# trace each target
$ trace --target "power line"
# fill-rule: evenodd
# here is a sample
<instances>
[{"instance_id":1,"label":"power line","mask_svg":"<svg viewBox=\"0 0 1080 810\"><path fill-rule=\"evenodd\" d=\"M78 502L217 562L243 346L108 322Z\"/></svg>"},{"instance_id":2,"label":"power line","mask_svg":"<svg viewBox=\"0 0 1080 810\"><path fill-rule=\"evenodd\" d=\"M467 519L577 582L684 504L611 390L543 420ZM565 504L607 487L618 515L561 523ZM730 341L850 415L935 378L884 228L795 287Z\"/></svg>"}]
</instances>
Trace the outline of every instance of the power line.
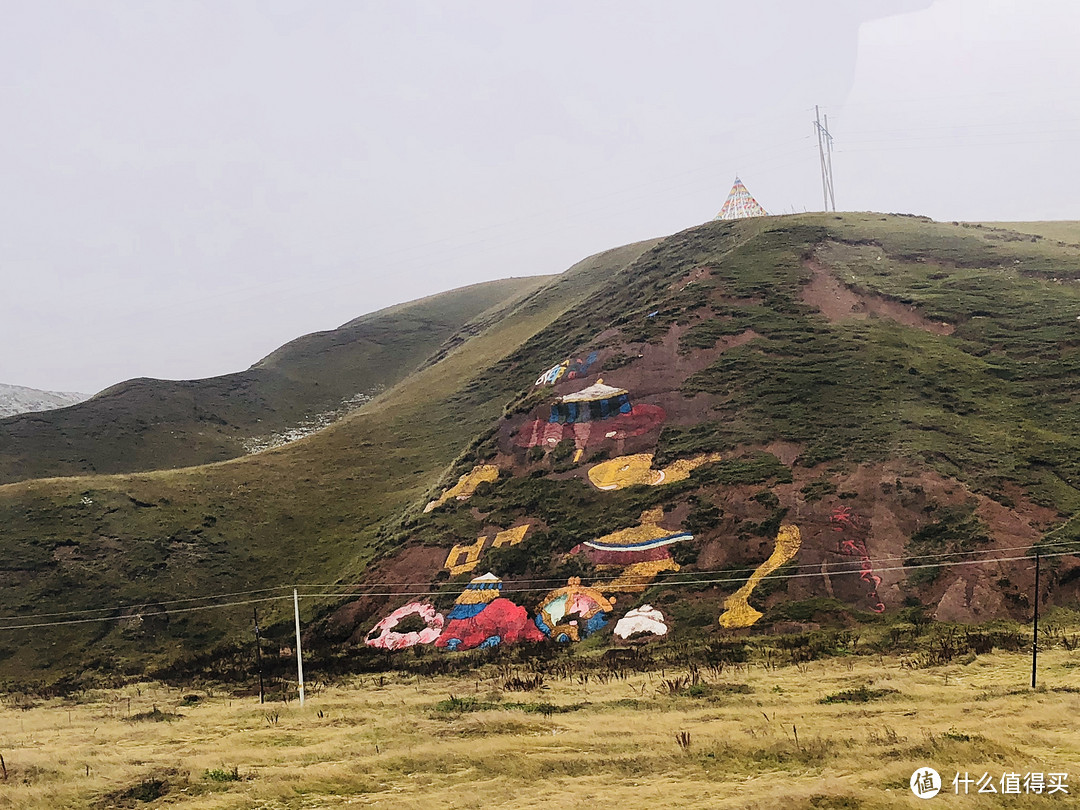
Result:
<instances>
[{"instance_id":1,"label":"power line","mask_svg":"<svg viewBox=\"0 0 1080 810\"><path fill-rule=\"evenodd\" d=\"M235 597L286 589L293 586L283 585L265 588L188 598L168 600L148 600L130 604L99 608L94 608L70 611L53 612L21 615L20 618L42 618L60 616L70 616L101 612L109 612L153 605L166 605ZM0 617L1 622L7 617Z\"/></svg>"},{"instance_id":2,"label":"power line","mask_svg":"<svg viewBox=\"0 0 1080 810\"><path fill-rule=\"evenodd\" d=\"M875 564L892 563L898 561L916 561L916 559L936 559L977 554L991 554L1014 551L1029 551L1033 546L1029 545L1005 545L990 549L974 549L970 551L956 551L936 552L928 554L907 554L900 556L872 558L869 562ZM316 589L369 588L376 586L408 588L427 585L427 582L335 582L324 585L316 584L298 585L298 588ZM734 568L715 568L696 571L700 576L709 573L726 573L733 575L741 571L751 573L757 569L759 564L755 564ZM1039 549L1050 549L1076 545L1076 541L1060 540L1052 543L1039 543ZM517 583L562 582L560 578L544 577L537 579L513 579ZM812 563L803 563L792 567L796 570L818 568L820 564ZM861 561L842 561L834 565L861 565ZM611 577L592 577L596 581L617 580L619 576Z\"/></svg>"},{"instance_id":3,"label":"power line","mask_svg":"<svg viewBox=\"0 0 1080 810\"><path fill-rule=\"evenodd\" d=\"M926 563L914 565L903 565L874 568L873 573L916 570L931 568L977 565L1035 559L1035 554L974 560L958 560ZM743 583L749 578L745 576L711 578L710 577L688 577L683 579L667 578L660 584L666 586ZM399 597L404 596L413 597L446 595L444 591L427 591L409 592L371 592L360 594L350 592L307 594L316 597L371 596ZM769 580L789 580L823 576L819 571L768 575ZM499 593L537 593L551 590L550 586L525 588L502 588ZM861 574L865 572L864 567L839 570L830 569L827 573L830 577L848 574ZM1043 558L1070 556L1076 554L1075 550L1050 554L1039 554Z\"/></svg>"},{"instance_id":4,"label":"power line","mask_svg":"<svg viewBox=\"0 0 1080 810\"><path fill-rule=\"evenodd\" d=\"M1028 551L1033 547L1029 544L1023 546L999 547L966 551L940 552L923 554L873 558L869 561L874 564L880 564L901 561L940 559L965 555L990 554L1015 551ZM353 587L422 587L429 583L412 581L408 582L350 583L333 583L325 585L311 584L297 586L308 589L337 589ZM752 573L760 564L755 564L733 568L699 570L695 574L705 574L722 573L733 575L742 571ZM515 578L515 583L560 583L560 578ZM1052 543L1040 544L1040 548L1051 548L1077 545L1074 541L1059 541ZM805 563L793 566L794 570L817 568L819 563ZM861 565L861 561L852 561L844 560L834 565ZM609 577L592 577L596 581L605 581L619 579L619 575Z\"/></svg>"},{"instance_id":5,"label":"power line","mask_svg":"<svg viewBox=\"0 0 1080 810\"><path fill-rule=\"evenodd\" d=\"M1073 140L1067 139L1060 140L1028 139L998 142L963 142L939 143L929 146L924 144L909 146L896 146L890 147L886 150L882 147L868 147L851 149L845 148L837 151L845 154L870 152L879 154L883 151L903 151L935 149L949 149L960 148L964 149L983 148L991 148L1004 146L1027 145L1070 144Z\"/></svg>"},{"instance_id":6,"label":"power line","mask_svg":"<svg viewBox=\"0 0 1080 810\"><path fill-rule=\"evenodd\" d=\"M376 266L383 271L401 268L419 269L445 265L447 255L474 256L497 249L530 242L580 223L582 217L605 213L614 217L611 204L594 205L607 200L624 209L643 199L652 200L671 198L666 192L677 190L680 198L715 185L709 170L696 167L662 176L654 180L593 195L570 208L564 205L546 207L512 219L367 256L348 260L348 267ZM254 284L235 287L209 295L196 295L148 307L148 311L167 311L202 301L221 302L239 297L252 298L272 298L296 290L306 297L351 287L360 282L346 280L324 284L287 282L283 285ZM819 152L823 173L823 193L826 210L836 210L835 187L831 158L835 144L826 113L823 122L815 120L815 131L820 141ZM773 170L797 164L794 160L775 165L776 158L802 150L777 153L776 148L804 141L811 136L778 141L764 149L725 160L725 165L737 165L742 172L746 167L745 156L769 155L751 166L773 164ZM531 230L525 237L511 236L511 241L505 242L499 232L556 211L564 216L540 231ZM934 136L915 135L869 141L845 140L850 145L881 143L891 149L923 148L891 145L903 141L934 142ZM1016 140L1003 143L977 142L971 145L1002 146L1041 143L1045 141ZM957 125L970 128L1014 126L1006 123ZM874 148L860 149L845 148L837 151L848 153L882 151ZM895 130L864 131L855 135L895 132ZM672 179L686 177L692 180L671 186ZM988 133L992 136L1011 137L1013 132ZM1045 133L1067 135L1075 130L1062 130ZM1026 126L1025 133L1030 134L1033 127L1017 121L1016 126ZM965 144L940 144L944 148L954 148ZM737 132L740 128L733 126L723 132ZM330 266L345 267L346 263L339 261ZM647 193L635 195L631 192L649 189ZM479 238L461 242L462 236ZM435 254L428 249L444 247ZM717 165L714 170L718 174L723 170Z\"/></svg>"},{"instance_id":7,"label":"power line","mask_svg":"<svg viewBox=\"0 0 1080 810\"><path fill-rule=\"evenodd\" d=\"M885 107L894 108L901 105L914 104L923 104L934 101L951 101L950 108L955 108L957 102L966 100L975 102L971 106L990 111L998 110L998 102L1003 98L1015 97L1027 101L1033 98L1030 89L1026 88L1022 90L1006 90L996 89L989 93L952 93L936 95L924 95L904 98L888 97L881 97L877 99L853 102L844 102L842 109L874 107ZM1080 85L1065 86L1055 85L1054 90L1059 97L1069 97L1069 93L1080 94ZM987 106L987 101L993 102L993 106Z\"/></svg>"},{"instance_id":8,"label":"power line","mask_svg":"<svg viewBox=\"0 0 1080 810\"><path fill-rule=\"evenodd\" d=\"M1021 561L1040 557L1045 559L1075 555L1076 551L1064 551L1046 554L1040 553L970 560L952 560L909 565L874 567L874 573L879 573ZM288 600L288 594L252 599L150 612L144 611L149 616L176 615L215 609L223 609L275 601ZM0 630L21 630L111 621L121 621L142 616L143 612L122 616L82 618L45 622L37 622L3 626ZM307 598L331 598L369 596L396 597L445 596L445 591L426 590L408 592L396 591L358 593L354 591L331 593L305 593ZM706 577L699 574L680 579L670 578L659 584L668 587L745 583L747 576ZM777 574L769 575L770 580L789 580L823 576L820 571ZM550 591L550 586L525 588L503 588L500 593L536 593ZM845 574L863 574L866 570L861 567L828 570L829 576L841 576ZM18 621L29 617L13 616L0 621ZM376 583L371 587L386 586L386 583ZM856 561L852 560L848 565L854 565Z\"/></svg>"},{"instance_id":9,"label":"power line","mask_svg":"<svg viewBox=\"0 0 1080 810\"><path fill-rule=\"evenodd\" d=\"M143 614L151 616L174 615L214 609L249 605L278 600L288 599L288 595L282 595L220 604L206 605L162 611L147 611L121 616L86 618L3 626L0 630L18 630L82 624L97 622L120 621L135 618L141 618ZM8 617L9 620L18 617Z\"/></svg>"},{"instance_id":10,"label":"power line","mask_svg":"<svg viewBox=\"0 0 1080 810\"><path fill-rule=\"evenodd\" d=\"M969 124L946 124L934 126L921 126L919 131L952 131L977 129L1018 128L1028 131L1048 131L1057 131L1058 127L1066 125L1070 126L1080 122L1080 117L1037 122L1029 121L999 121ZM883 128L885 129L854 130L847 133L853 136L894 134L898 131L895 127Z\"/></svg>"},{"instance_id":11,"label":"power line","mask_svg":"<svg viewBox=\"0 0 1080 810\"><path fill-rule=\"evenodd\" d=\"M142 608L145 612L156 606L181 604L197 601L218 600L297 588L305 590L304 596L313 597L332 595L344 588L427 588L431 583L418 581L396 582L370 582L282 585L265 588L170 600L152 600L95 608L0 617L0 622L43 618L81 616L91 613L108 613ZM869 560L876 568L882 564L899 561L943 560L950 557L995 554L1005 552L1030 550L1031 545L1017 546L873 558ZM739 575L744 571L748 577L760 564L754 564L740 567L698 570L693 575L702 576L721 573L740 580ZM514 578L516 584L560 585L564 578L545 577L541 578ZM842 566L852 566L852 571L859 572L863 561L847 559L832 563L831 573L849 573ZM1074 540L1038 544L1041 549L1049 549L1075 546ZM372 593L361 591L350 591L348 595L356 596L379 595L400 595L407 592ZM818 563L803 563L793 566L789 566L789 570L818 569ZM617 580L621 575L591 577L592 581L603 582ZM218 605L199 606L198 608L246 604L244 602L229 602ZM159 615L164 611L154 611L154 615ZM95 622L100 617L88 619Z\"/></svg>"}]
</instances>

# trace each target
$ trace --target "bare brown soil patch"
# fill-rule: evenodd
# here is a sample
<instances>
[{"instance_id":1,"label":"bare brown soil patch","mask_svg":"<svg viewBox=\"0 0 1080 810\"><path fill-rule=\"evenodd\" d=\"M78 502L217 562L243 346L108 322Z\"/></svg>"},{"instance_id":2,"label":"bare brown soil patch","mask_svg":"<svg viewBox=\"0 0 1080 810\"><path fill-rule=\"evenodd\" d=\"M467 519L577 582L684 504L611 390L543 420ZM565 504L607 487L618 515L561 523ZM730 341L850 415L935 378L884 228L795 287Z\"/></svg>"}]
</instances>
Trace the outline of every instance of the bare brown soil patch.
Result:
<instances>
[{"instance_id":1,"label":"bare brown soil patch","mask_svg":"<svg viewBox=\"0 0 1080 810\"><path fill-rule=\"evenodd\" d=\"M812 278L802 289L801 298L804 302L820 310L827 319L834 322L850 319L865 319L871 316L887 319L937 335L951 335L956 328L951 324L932 321L924 317L915 307L874 294L855 291L841 283L825 264L811 258L805 265L812 273Z\"/></svg>"},{"instance_id":2,"label":"bare brown soil patch","mask_svg":"<svg viewBox=\"0 0 1080 810\"><path fill-rule=\"evenodd\" d=\"M626 388L630 393L633 400L670 392L677 392L686 378L708 367L727 349L744 344L759 336L750 329L740 334L723 338L712 348L680 353L680 339L692 324L674 324L659 344L641 343L628 344L623 351L636 359L627 365L609 372L602 371L603 362L601 358L599 376L608 384ZM561 382L555 386L555 393L560 395L584 387L581 380ZM590 377L589 382L595 381Z\"/></svg>"}]
</instances>

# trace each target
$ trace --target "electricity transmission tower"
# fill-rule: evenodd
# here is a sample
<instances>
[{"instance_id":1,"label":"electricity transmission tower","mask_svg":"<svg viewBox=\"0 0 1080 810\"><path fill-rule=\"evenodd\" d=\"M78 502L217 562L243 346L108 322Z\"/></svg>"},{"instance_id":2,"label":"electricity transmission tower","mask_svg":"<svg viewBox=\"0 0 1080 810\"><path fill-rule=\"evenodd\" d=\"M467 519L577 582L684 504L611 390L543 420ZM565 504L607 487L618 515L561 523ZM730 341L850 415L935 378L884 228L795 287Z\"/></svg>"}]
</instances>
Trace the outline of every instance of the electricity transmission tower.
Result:
<instances>
[{"instance_id":1,"label":"electricity transmission tower","mask_svg":"<svg viewBox=\"0 0 1080 810\"><path fill-rule=\"evenodd\" d=\"M815 104L815 118L814 125L818 143L822 179L824 203L824 210L836 211L831 158L832 152L833 138L828 129L827 113L824 117L824 125L822 121L818 106Z\"/></svg>"}]
</instances>

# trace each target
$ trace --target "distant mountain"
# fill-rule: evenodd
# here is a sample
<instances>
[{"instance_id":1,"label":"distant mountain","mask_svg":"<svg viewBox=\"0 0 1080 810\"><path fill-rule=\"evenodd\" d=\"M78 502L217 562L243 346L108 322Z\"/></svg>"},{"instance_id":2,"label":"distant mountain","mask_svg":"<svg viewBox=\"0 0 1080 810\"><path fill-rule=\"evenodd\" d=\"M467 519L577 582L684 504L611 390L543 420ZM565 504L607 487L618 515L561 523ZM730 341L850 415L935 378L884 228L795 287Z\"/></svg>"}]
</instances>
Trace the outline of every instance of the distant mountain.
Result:
<instances>
[{"instance_id":1,"label":"distant mountain","mask_svg":"<svg viewBox=\"0 0 1080 810\"><path fill-rule=\"evenodd\" d=\"M69 410L13 416L0 408L0 422L0 484L42 477L168 469L222 461L289 443L337 421L417 369L428 357L461 341L504 307L549 281L547 277L528 277L482 283L381 310L356 319L333 330L306 335L289 342L247 370L201 380L179 381L140 378L118 383Z\"/></svg>"},{"instance_id":2,"label":"distant mountain","mask_svg":"<svg viewBox=\"0 0 1080 810\"><path fill-rule=\"evenodd\" d=\"M66 407L77 404L88 398L85 394L69 392L59 392L45 391L19 386L0 383L0 418L12 416L23 413L47 411Z\"/></svg>"}]
</instances>

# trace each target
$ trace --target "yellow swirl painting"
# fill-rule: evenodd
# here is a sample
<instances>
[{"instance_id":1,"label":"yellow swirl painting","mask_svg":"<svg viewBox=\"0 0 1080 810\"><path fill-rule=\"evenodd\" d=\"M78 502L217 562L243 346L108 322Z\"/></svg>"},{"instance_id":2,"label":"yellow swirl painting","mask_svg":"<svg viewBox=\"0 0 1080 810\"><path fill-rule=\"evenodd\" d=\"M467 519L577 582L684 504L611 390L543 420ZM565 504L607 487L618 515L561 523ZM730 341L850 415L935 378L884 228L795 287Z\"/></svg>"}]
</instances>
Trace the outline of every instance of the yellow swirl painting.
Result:
<instances>
[{"instance_id":1,"label":"yellow swirl painting","mask_svg":"<svg viewBox=\"0 0 1080 810\"><path fill-rule=\"evenodd\" d=\"M444 491L439 498L428 503L424 510L425 514L455 497L461 500L466 500L472 495L480 484L486 482L494 482L499 477L499 467L492 465L479 465L469 472L461 476L456 484Z\"/></svg>"}]
</instances>

